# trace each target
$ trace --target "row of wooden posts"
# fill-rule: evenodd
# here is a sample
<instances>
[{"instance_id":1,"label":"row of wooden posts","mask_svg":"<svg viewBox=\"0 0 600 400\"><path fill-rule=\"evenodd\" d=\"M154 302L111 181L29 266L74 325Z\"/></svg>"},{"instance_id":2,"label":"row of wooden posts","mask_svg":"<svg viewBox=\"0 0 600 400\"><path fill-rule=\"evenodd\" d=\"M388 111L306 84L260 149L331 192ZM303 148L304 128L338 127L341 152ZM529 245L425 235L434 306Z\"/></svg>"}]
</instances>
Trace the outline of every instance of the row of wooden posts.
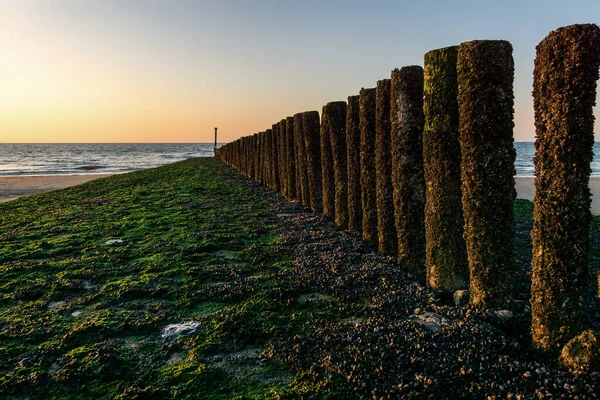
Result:
<instances>
[{"instance_id":1,"label":"row of wooden posts","mask_svg":"<svg viewBox=\"0 0 600 400\"><path fill-rule=\"evenodd\" d=\"M359 95L324 105L320 119L317 111L299 113L280 121L264 132L244 137L215 150L218 157L244 174L321 213L341 227L378 245L380 251L397 256L399 265L436 290L447 292L470 288L470 304L483 308L510 308L515 289L514 228L513 204L516 194L514 181L513 96L514 66L510 42L476 40L426 53L423 66L408 66L392 71L391 79L380 80L374 89L361 89ZM554 353L581 331L588 270L590 195L588 184L594 139L593 112L600 59L600 28L593 24L566 26L550 33L537 47L534 76L536 198L534 212L532 282L532 337L535 348Z\"/></svg>"}]
</instances>

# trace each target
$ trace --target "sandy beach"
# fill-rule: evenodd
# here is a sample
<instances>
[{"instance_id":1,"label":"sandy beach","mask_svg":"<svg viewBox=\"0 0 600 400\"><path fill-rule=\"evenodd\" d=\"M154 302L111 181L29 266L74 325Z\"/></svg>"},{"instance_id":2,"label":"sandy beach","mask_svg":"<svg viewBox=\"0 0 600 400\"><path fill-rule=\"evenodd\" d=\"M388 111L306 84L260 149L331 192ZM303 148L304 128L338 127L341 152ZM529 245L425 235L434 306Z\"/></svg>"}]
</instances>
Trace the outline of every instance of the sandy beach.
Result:
<instances>
[{"instance_id":1,"label":"sandy beach","mask_svg":"<svg viewBox=\"0 0 600 400\"><path fill-rule=\"evenodd\" d=\"M0 176L0 203L16 199L25 196L59 189L84 183L92 180L111 175L111 174L92 174L88 175L55 175L33 176ZM517 192L517 198L530 200L534 199L535 192L534 181L534 177L515 177L516 188ZM600 215L600 177L592 177L590 180L590 187L592 194L592 214L596 215Z\"/></svg>"},{"instance_id":2,"label":"sandy beach","mask_svg":"<svg viewBox=\"0 0 600 400\"><path fill-rule=\"evenodd\" d=\"M112 175L110 174L89 174L87 175L51 175L29 176L0 176L0 203L16 199L22 197L35 194L64 188L84 183L96 179Z\"/></svg>"},{"instance_id":3,"label":"sandy beach","mask_svg":"<svg viewBox=\"0 0 600 400\"><path fill-rule=\"evenodd\" d=\"M517 198L531 200L533 201L535 195L534 178L532 177L515 177L516 188L517 192ZM589 183L590 188L592 195L591 211L593 215L600 215L600 177L591 177Z\"/></svg>"}]
</instances>

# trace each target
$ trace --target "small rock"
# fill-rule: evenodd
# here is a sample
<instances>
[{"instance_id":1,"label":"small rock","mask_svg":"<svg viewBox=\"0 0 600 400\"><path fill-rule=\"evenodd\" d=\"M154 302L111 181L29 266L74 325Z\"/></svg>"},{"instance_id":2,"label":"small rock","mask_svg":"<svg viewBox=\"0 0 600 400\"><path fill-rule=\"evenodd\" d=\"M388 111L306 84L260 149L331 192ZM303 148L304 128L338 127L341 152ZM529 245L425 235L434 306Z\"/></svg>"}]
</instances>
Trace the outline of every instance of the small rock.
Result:
<instances>
[{"instance_id":1,"label":"small rock","mask_svg":"<svg viewBox=\"0 0 600 400\"><path fill-rule=\"evenodd\" d=\"M523 375L523 378L527 378L525 379L531 378L532 375L530 371L526 371Z\"/></svg>"},{"instance_id":2,"label":"small rock","mask_svg":"<svg viewBox=\"0 0 600 400\"><path fill-rule=\"evenodd\" d=\"M495 316L502 321L507 321L513 318L513 314L511 311L507 310L498 310L494 312Z\"/></svg>"},{"instance_id":3,"label":"small rock","mask_svg":"<svg viewBox=\"0 0 600 400\"><path fill-rule=\"evenodd\" d=\"M573 369L577 373L589 370L592 367L600 365L600 341L595 333L591 330L587 330L569 341L562 351L559 360L563 366Z\"/></svg>"},{"instance_id":4,"label":"small rock","mask_svg":"<svg viewBox=\"0 0 600 400\"><path fill-rule=\"evenodd\" d=\"M457 307L461 307L464 306L468 304L470 295L469 290L458 290L454 292L453 296L454 302Z\"/></svg>"},{"instance_id":5,"label":"small rock","mask_svg":"<svg viewBox=\"0 0 600 400\"><path fill-rule=\"evenodd\" d=\"M416 315L418 315L422 313L422 309L420 308L415 308L413 312Z\"/></svg>"},{"instance_id":6,"label":"small rock","mask_svg":"<svg viewBox=\"0 0 600 400\"><path fill-rule=\"evenodd\" d=\"M49 311L50 310L54 310L66 304L66 301L57 301L53 302L50 302L47 307Z\"/></svg>"},{"instance_id":7,"label":"small rock","mask_svg":"<svg viewBox=\"0 0 600 400\"><path fill-rule=\"evenodd\" d=\"M187 322L185 323L175 324L171 324L167 326L163 329L163 333L161 335L162 339L169 340L175 339L185 333L192 333L196 331L201 325L197 322Z\"/></svg>"},{"instance_id":8,"label":"small rock","mask_svg":"<svg viewBox=\"0 0 600 400\"><path fill-rule=\"evenodd\" d=\"M421 309L416 309L414 315L411 315L408 319L422 326L426 329L434 333L440 331L441 327L449 326L451 322L450 320L438 314L430 312L421 312L420 314L416 314L416 311Z\"/></svg>"},{"instance_id":9,"label":"small rock","mask_svg":"<svg viewBox=\"0 0 600 400\"><path fill-rule=\"evenodd\" d=\"M105 245L110 245L123 243L124 242L123 239L112 239L105 242Z\"/></svg>"}]
</instances>

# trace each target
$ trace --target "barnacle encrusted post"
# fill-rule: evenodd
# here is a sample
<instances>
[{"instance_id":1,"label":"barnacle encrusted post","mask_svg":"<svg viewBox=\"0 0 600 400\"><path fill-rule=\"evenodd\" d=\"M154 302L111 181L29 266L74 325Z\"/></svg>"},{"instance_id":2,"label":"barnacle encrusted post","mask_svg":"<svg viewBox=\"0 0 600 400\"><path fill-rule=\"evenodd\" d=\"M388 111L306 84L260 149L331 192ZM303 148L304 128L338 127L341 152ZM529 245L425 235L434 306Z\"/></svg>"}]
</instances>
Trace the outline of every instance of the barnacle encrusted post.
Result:
<instances>
[{"instance_id":1,"label":"barnacle encrusted post","mask_svg":"<svg viewBox=\"0 0 600 400\"><path fill-rule=\"evenodd\" d=\"M334 177L335 185L335 223L340 227L346 229L348 226L348 191L347 168L346 128L346 121L347 107L346 102L342 101L330 103L326 105L328 116L327 120L333 158Z\"/></svg>"},{"instance_id":2,"label":"barnacle encrusted post","mask_svg":"<svg viewBox=\"0 0 600 400\"><path fill-rule=\"evenodd\" d=\"M279 124L273 124L271 136L272 136L271 147L271 157L272 157L270 166L271 168L272 184L272 188L276 191L280 191L279 168L279 150Z\"/></svg>"},{"instance_id":3,"label":"barnacle encrusted post","mask_svg":"<svg viewBox=\"0 0 600 400\"><path fill-rule=\"evenodd\" d=\"M256 181L257 179L256 172L256 162L258 153L257 142L258 134L256 133L252 135L251 140L250 156L251 155L249 162L250 162L250 177L251 179Z\"/></svg>"},{"instance_id":4,"label":"barnacle encrusted post","mask_svg":"<svg viewBox=\"0 0 600 400\"><path fill-rule=\"evenodd\" d=\"M419 66L409 66L392 71L391 110L392 133L391 137L392 161L392 181L394 188L394 207L398 245L398 263L405 269L409 271L420 281L425 281L425 229L424 224L425 186L423 174L423 152L422 141L424 121L423 110L423 69Z\"/></svg>"},{"instance_id":5,"label":"barnacle encrusted post","mask_svg":"<svg viewBox=\"0 0 600 400\"><path fill-rule=\"evenodd\" d=\"M318 213L322 213L322 182L320 144L320 123L318 111L309 111L303 113L303 128L306 151L308 184L310 200L310 206L313 212Z\"/></svg>"},{"instance_id":6,"label":"barnacle encrusted post","mask_svg":"<svg viewBox=\"0 0 600 400\"><path fill-rule=\"evenodd\" d=\"M425 124L423 136L424 175L426 186L425 224L426 244L426 260L427 282L430 287L447 292L469 288L469 271L465 243L463 238L464 226L461 195L461 182L458 102L457 65L458 46L454 46L430 51L424 56L424 108Z\"/></svg>"},{"instance_id":7,"label":"barnacle encrusted post","mask_svg":"<svg viewBox=\"0 0 600 400\"><path fill-rule=\"evenodd\" d=\"M378 237L378 245L379 251L389 254L396 255L398 247L394 214L392 175L390 104L390 91L391 79L384 79L377 82L376 87L376 124L375 147L376 185L376 199L378 223L377 225Z\"/></svg>"},{"instance_id":8,"label":"barnacle encrusted post","mask_svg":"<svg viewBox=\"0 0 600 400\"><path fill-rule=\"evenodd\" d=\"M355 234L362 234L362 217L361 186L360 181L361 177L360 160L361 142L359 95L355 95L348 97L346 120L346 139L347 161L347 172L348 210L348 231Z\"/></svg>"},{"instance_id":9,"label":"barnacle encrusted post","mask_svg":"<svg viewBox=\"0 0 600 400\"><path fill-rule=\"evenodd\" d=\"M294 132L293 117L286 117L286 177L287 193L287 197L291 200L296 198L296 158L295 160Z\"/></svg>"},{"instance_id":10,"label":"barnacle encrusted post","mask_svg":"<svg viewBox=\"0 0 600 400\"><path fill-rule=\"evenodd\" d=\"M513 252L514 225L513 204L516 194L514 180L515 169L514 164L516 154L513 143L513 91L514 69L511 44L507 41L491 40L480 40L463 43L459 46L457 68L459 119L459 132L461 147L462 200L464 217L464 234L470 270L470 301L472 305L483 308L509 307L513 295L515 268Z\"/></svg>"},{"instance_id":11,"label":"barnacle encrusted post","mask_svg":"<svg viewBox=\"0 0 600 400\"><path fill-rule=\"evenodd\" d=\"M362 215L362 233L364 239L378 246L377 223L376 184L375 153L376 115L376 88L366 89L360 89L360 96L359 100L360 110L361 144L360 156L361 172L361 193Z\"/></svg>"},{"instance_id":12,"label":"barnacle encrusted post","mask_svg":"<svg viewBox=\"0 0 600 400\"><path fill-rule=\"evenodd\" d=\"M331 102L322 107L320 131L321 170L322 176L322 200L323 214L331 221L335 221L335 183L334 174L333 155L331 137L331 121L332 117L329 114L333 106Z\"/></svg>"},{"instance_id":13,"label":"barnacle encrusted post","mask_svg":"<svg viewBox=\"0 0 600 400\"><path fill-rule=\"evenodd\" d=\"M306 148L304 139L303 118L303 113L298 113L293 116L294 124L294 132L296 159L296 165L297 175L296 180L297 184L296 187L297 199L305 206L310 207L310 199L308 185L309 185L307 171L307 163Z\"/></svg>"},{"instance_id":14,"label":"barnacle encrusted post","mask_svg":"<svg viewBox=\"0 0 600 400\"><path fill-rule=\"evenodd\" d=\"M265 178L266 185L272 188L273 187L272 172L272 149L273 151L272 142L272 129L267 129L265 132L265 156L263 160L264 164L264 168Z\"/></svg>"},{"instance_id":15,"label":"barnacle encrusted post","mask_svg":"<svg viewBox=\"0 0 600 400\"><path fill-rule=\"evenodd\" d=\"M564 26L552 32L536 47L537 53L534 65L534 103L536 134L535 172L534 227L532 232L533 248L531 297L532 319L532 337L534 346L541 351L556 353L571 339L580 333L588 278L589 224L591 220L589 180L594 142L594 119L593 110L600 64L600 28L593 24Z\"/></svg>"},{"instance_id":16,"label":"barnacle encrusted post","mask_svg":"<svg viewBox=\"0 0 600 400\"><path fill-rule=\"evenodd\" d=\"M259 145L259 156L257 164L258 172L259 175L258 178L259 183L264 184L265 184L264 157L265 159L265 133L264 131L259 133L258 141Z\"/></svg>"},{"instance_id":17,"label":"barnacle encrusted post","mask_svg":"<svg viewBox=\"0 0 600 400\"><path fill-rule=\"evenodd\" d=\"M287 165L285 156L286 142L286 123L284 118L277 124L278 126L278 171L277 171L280 184L280 193L287 197L286 171Z\"/></svg>"}]
</instances>

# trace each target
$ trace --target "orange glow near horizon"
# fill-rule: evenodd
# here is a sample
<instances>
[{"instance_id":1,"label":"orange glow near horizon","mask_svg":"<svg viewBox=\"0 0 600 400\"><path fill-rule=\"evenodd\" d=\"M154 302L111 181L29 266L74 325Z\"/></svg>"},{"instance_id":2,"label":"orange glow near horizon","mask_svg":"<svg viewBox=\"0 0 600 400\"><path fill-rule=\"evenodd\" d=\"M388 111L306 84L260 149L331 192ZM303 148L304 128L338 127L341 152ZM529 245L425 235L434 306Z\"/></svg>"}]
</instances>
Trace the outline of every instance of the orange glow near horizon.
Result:
<instances>
[{"instance_id":1,"label":"orange glow near horizon","mask_svg":"<svg viewBox=\"0 0 600 400\"><path fill-rule=\"evenodd\" d=\"M214 138L214 125L219 125L219 141L227 142L238 138L246 129L262 119L268 119L268 114L252 107L242 110L235 110L235 121L231 117L233 111L228 111L226 105L228 99L202 93L193 94L176 76L172 81L161 80L145 71L111 62L98 54L87 54L35 29L36 24L30 23L22 15L0 15L0 25L8 34L0 35L0 44L3 59L0 63L0 143L107 143L120 142L139 143L162 142L212 142ZM230 121L221 125L214 121Z\"/></svg>"},{"instance_id":2,"label":"orange glow near horizon","mask_svg":"<svg viewBox=\"0 0 600 400\"><path fill-rule=\"evenodd\" d=\"M100 2L19 0L9 3L0 14L0 113L0 143L107 143L214 142L214 126L219 127L219 142L226 142L267 129L285 117L307 110L320 110L322 105L358 93L361 87L371 87L399 63L422 64L422 55L428 50L482 34L475 31L463 35L460 30L450 29L451 39L440 34L425 43L397 43L393 40L385 46L406 46L405 60L398 60L396 50L390 52L370 45L390 36L373 32L374 26L361 26L351 19L337 18L335 30L326 23L315 30L309 19L295 16L304 10L303 6L289 15L294 29L283 29L278 18L270 21L270 30L264 26L263 13L250 18L236 7L230 10L224 5L206 1L191 6L157 1L140 4L107 0ZM552 28L542 27L524 43L515 43L516 78L515 97L515 141L532 141L534 137L531 74L535 45ZM338 41L334 47L319 35L325 31ZM508 27L500 34L519 32Z\"/></svg>"}]
</instances>

